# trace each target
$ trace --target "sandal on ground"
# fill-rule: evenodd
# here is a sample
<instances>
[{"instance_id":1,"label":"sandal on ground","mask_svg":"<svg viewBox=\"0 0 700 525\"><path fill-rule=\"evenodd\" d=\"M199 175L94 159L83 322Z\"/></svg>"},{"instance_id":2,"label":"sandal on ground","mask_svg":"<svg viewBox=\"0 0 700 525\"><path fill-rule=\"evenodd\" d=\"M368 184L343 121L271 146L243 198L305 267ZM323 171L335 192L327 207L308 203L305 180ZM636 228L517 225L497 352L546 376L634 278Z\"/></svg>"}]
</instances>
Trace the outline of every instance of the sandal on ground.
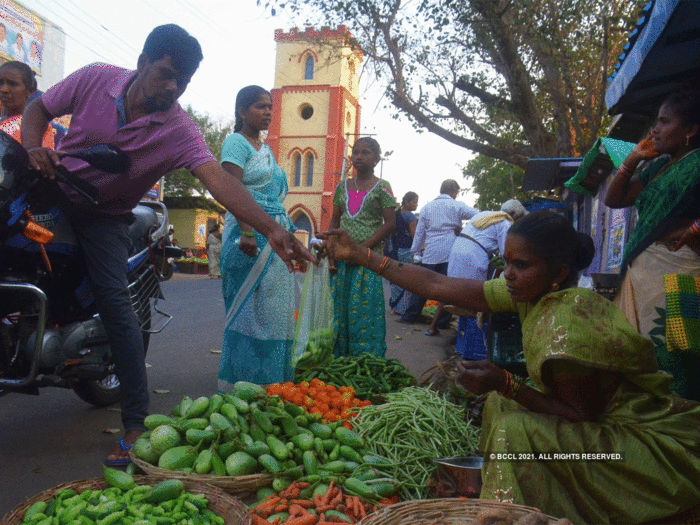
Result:
<instances>
[{"instance_id":1,"label":"sandal on ground","mask_svg":"<svg viewBox=\"0 0 700 525\"><path fill-rule=\"evenodd\" d=\"M435 329L435 331L433 332L429 331L431 330L429 329L424 332L424 335L431 337L433 337L439 335L440 333L439 329Z\"/></svg>"},{"instance_id":2,"label":"sandal on ground","mask_svg":"<svg viewBox=\"0 0 700 525\"><path fill-rule=\"evenodd\" d=\"M128 458L123 459L114 459L112 460L108 459L103 463L107 466L125 466L133 462ZM124 439L120 439L118 443L119 443L120 449L125 452L133 448L133 445L126 445ZM109 458L113 454L110 454Z\"/></svg>"}]
</instances>

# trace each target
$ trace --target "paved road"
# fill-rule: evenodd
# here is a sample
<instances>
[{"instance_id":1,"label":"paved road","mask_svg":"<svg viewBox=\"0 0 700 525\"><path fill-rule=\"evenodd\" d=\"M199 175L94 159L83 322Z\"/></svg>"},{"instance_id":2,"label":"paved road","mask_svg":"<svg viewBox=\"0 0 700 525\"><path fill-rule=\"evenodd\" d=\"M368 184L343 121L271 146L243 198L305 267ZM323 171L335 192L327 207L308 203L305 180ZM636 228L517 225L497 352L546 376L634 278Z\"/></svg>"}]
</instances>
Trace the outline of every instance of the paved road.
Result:
<instances>
[{"instance_id":1,"label":"paved road","mask_svg":"<svg viewBox=\"0 0 700 525\"><path fill-rule=\"evenodd\" d=\"M7 395L0 400L0 518L27 498L62 483L102 475L102 462L120 434L108 434L104 430L121 429L120 414L113 408L95 408L85 403L70 391L54 388L43 390L39 396ZM224 310L219 281L199 276L176 274L173 279L162 284L165 297L164 309L173 315L174 319L162 333L152 336L147 360L151 395L151 413L168 413L184 394L194 397L215 393L219 355L211 352L221 350ZM432 338L424 336L425 325L409 326L394 322L395 317L387 312L387 357L400 359L416 377L445 357L454 347L450 345L455 330L443 330L440 335ZM157 395L154 390L169 391Z\"/></svg>"}]
</instances>

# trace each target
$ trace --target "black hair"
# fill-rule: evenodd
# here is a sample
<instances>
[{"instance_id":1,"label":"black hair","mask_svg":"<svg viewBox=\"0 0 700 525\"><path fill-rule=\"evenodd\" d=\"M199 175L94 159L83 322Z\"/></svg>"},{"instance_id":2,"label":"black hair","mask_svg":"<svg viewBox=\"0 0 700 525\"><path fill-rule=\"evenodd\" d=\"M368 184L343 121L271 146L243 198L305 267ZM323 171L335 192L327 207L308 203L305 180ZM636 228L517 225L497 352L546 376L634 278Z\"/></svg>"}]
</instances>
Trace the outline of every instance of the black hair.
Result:
<instances>
[{"instance_id":1,"label":"black hair","mask_svg":"<svg viewBox=\"0 0 700 525\"><path fill-rule=\"evenodd\" d=\"M404 206L408 203L418 199L419 197L417 193L410 191L403 196L402 201L402 206Z\"/></svg>"},{"instance_id":2,"label":"black hair","mask_svg":"<svg viewBox=\"0 0 700 525\"><path fill-rule=\"evenodd\" d=\"M365 136L357 139L354 144L353 149L359 142L365 142L376 156L379 159L381 155L381 148L377 140L372 137Z\"/></svg>"},{"instance_id":3,"label":"black hair","mask_svg":"<svg viewBox=\"0 0 700 525\"><path fill-rule=\"evenodd\" d=\"M148 36L144 45L143 52L151 63L166 56L170 56L174 67L185 76L189 78L194 74L203 58L201 47L198 40L181 27L175 24L166 24L154 28Z\"/></svg>"},{"instance_id":4,"label":"black hair","mask_svg":"<svg viewBox=\"0 0 700 525\"><path fill-rule=\"evenodd\" d=\"M700 91L688 87L672 93L665 98L661 105L666 105L685 125L690 126L696 125L700 128ZM700 130L692 139L695 144L700 144Z\"/></svg>"},{"instance_id":5,"label":"black hair","mask_svg":"<svg viewBox=\"0 0 700 525\"><path fill-rule=\"evenodd\" d=\"M440 194L447 194L458 193L460 189L459 184L455 180L451 179L446 179L448 180L443 181L440 188Z\"/></svg>"},{"instance_id":6,"label":"black hair","mask_svg":"<svg viewBox=\"0 0 700 525\"><path fill-rule=\"evenodd\" d=\"M589 235L576 231L571 223L564 217L556 213L544 210L530 213L515 222L508 231L508 235L516 235L528 242L533 249L535 255L544 259L551 274L556 275L565 264L569 267L570 272L561 287L566 288L576 285L579 272L591 264L595 251L593 240Z\"/></svg>"},{"instance_id":7,"label":"black hair","mask_svg":"<svg viewBox=\"0 0 700 525\"><path fill-rule=\"evenodd\" d=\"M0 66L0 71L4 68L10 68L16 70L20 75L29 95L33 94L37 89L37 83L34 71L27 65L22 62L16 61L9 61Z\"/></svg>"},{"instance_id":8,"label":"black hair","mask_svg":"<svg viewBox=\"0 0 700 525\"><path fill-rule=\"evenodd\" d=\"M262 94L270 95L269 91L257 85L251 85L243 88L239 91L236 97L235 108L235 117L234 132L239 132L243 126L243 119L240 113L245 113L258 99Z\"/></svg>"}]
</instances>

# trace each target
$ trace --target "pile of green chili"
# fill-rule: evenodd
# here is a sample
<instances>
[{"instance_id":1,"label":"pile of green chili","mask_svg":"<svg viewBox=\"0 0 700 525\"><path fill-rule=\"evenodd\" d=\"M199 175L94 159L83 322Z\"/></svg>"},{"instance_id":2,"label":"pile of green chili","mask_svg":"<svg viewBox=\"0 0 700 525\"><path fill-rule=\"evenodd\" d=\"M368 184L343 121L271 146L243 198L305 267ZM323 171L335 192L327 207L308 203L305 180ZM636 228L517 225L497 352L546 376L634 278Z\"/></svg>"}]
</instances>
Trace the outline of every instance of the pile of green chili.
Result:
<instances>
[{"instance_id":1,"label":"pile of green chili","mask_svg":"<svg viewBox=\"0 0 700 525\"><path fill-rule=\"evenodd\" d=\"M439 393L424 387L409 387L398 392L387 394L387 404L369 405L360 409L360 416L353 421L355 431L363 437L368 448L373 454L385 458L388 464L375 467L384 476L402 481L398 494L403 500L425 499L429 497L428 483L437 467L432 460L438 458L476 455L479 440L480 428L465 420L464 409L452 403Z\"/></svg>"},{"instance_id":2,"label":"pile of green chili","mask_svg":"<svg viewBox=\"0 0 700 525\"><path fill-rule=\"evenodd\" d=\"M351 356L345 356L331 360L324 365L311 370L301 371L297 370L296 382L309 381L315 378L332 385L353 387L357 398L372 400L374 396L396 391L407 386L414 385L416 381L413 375L396 359L387 359L367 353Z\"/></svg>"}]
</instances>

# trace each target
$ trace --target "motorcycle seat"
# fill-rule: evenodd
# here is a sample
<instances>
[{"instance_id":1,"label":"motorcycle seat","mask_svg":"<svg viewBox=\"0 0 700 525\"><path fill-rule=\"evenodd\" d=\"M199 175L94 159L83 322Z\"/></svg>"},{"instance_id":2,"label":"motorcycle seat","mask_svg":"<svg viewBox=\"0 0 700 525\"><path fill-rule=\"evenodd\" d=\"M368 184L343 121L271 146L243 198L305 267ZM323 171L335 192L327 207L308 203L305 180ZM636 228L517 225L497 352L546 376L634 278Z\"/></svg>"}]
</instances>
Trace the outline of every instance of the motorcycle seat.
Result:
<instances>
[{"instance_id":1,"label":"motorcycle seat","mask_svg":"<svg viewBox=\"0 0 700 525\"><path fill-rule=\"evenodd\" d=\"M145 248L151 232L159 227L160 221L155 210L147 206L139 205L132 210L135 219L129 227L129 235L132 241L133 249L131 255L139 252Z\"/></svg>"}]
</instances>

